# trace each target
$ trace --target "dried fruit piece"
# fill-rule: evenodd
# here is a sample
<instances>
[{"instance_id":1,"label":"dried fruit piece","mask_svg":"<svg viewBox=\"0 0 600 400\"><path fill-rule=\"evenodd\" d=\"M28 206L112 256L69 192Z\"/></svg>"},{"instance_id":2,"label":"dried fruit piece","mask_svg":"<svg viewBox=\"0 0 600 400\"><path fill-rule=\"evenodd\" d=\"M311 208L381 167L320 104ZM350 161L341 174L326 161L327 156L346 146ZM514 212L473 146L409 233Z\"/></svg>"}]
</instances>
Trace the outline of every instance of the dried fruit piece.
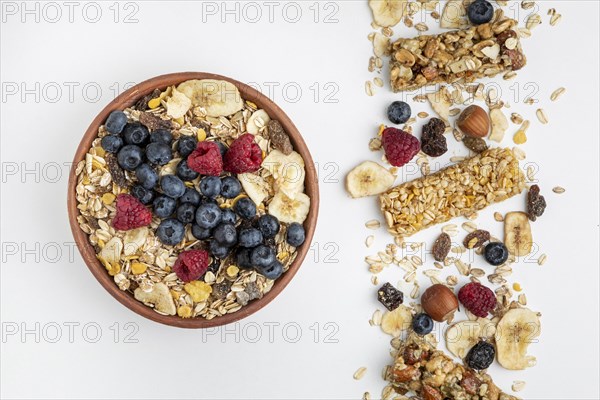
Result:
<instances>
[{"instance_id":1,"label":"dried fruit piece","mask_svg":"<svg viewBox=\"0 0 600 400\"><path fill-rule=\"evenodd\" d=\"M449 0L446 4L444 8L441 16L440 23L441 28L450 29L464 29L469 26L469 22L467 18L467 11L464 4L464 0Z\"/></svg>"},{"instance_id":2,"label":"dried fruit piece","mask_svg":"<svg viewBox=\"0 0 600 400\"><path fill-rule=\"evenodd\" d=\"M490 111L491 128L492 127L489 139L497 142L501 142L509 125L508 120L501 110L500 108L495 108Z\"/></svg>"},{"instance_id":3,"label":"dried fruit piece","mask_svg":"<svg viewBox=\"0 0 600 400\"><path fill-rule=\"evenodd\" d=\"M179 255L173 266L173 270L183 282L190 282L199 278L207 271L209 264L209 255L207 251L203 250L188 250L179 254Z\"/></svg>"},{"instance_id":4,"label":"dried fruit piece","mask_svg":"<svg viewBox=\"0 0 600 400\"><path fill-rule=\"evenodd\" d=\"M283 154L288 155L292 153L293 149L290 139L288 135L283 128L279 121L275 120L270 120L267 125L268 138L270 139L275 149L280 150Z\"/></svg>"},{"instance_id":5,"label":"dried fruit piece","mask_svg":"<svg viewBox=\"0 0 600 400\"><path fill-rule=\"evenodd\" d=\"M392 311L399 307L403 302L403 293L388 282L383 285L378 291L378 298L379 302L383 305L390 311Z\"/></svg>"},{"instance_id":6,"label":"dried fruit piece","mask_svg":"<svg viewBox=\"0 0 600 400\"><path fill-rule=\"evenodd\" d=\"M234 141L225 155L224 160L224 168L226 171L238 174L257 171L260 167L262 162L262 151L258 145L254 140L254 136L251 134L244 134Z\"/></svg>"},{"instance_id":7,"label":"dried fruit piece","mask_svg":"<svg viewBox=\"0 0 600 400\"><path fill-rule=\"evenodd\" d=\"M477 230L470 233L464 238L463 244L466 248L471 249L475 249L480 247L490 240L490 232L483 230Z\"/></svg>"},{"instance_id":8,"label":"dried fruit piece","mask_svg":"<svg viewBox=\"0 0 600 400\"><path fill-rule=\"evenodd\" d=\"M536 221L537 217L542 216L545 210L546 206L546 202L544 196L540 195L540 189L538 185L532 185L528 191L527 200L527 214L528 218L532 221Z\"/></svg>"},{"instance_id":9,"label":"dried fruit piece","mask_svg":"<svg viewBox=\"0 0 600 400\"><path fill-rule=\"evenodd\" d=\"M534 312L525 308L510 309L498 323L497 330L495 335L498 357L498 362L505 368L512 370L522 370L535 364L536 357L526 355L529 344L534 342L541 332L541 325L538 315Z\"/></svg>"},{"instance_id":10,"label":"dried fruit piece","mask_svg":"<svg viewBox=\"0 0 600 400\"><path fill-rule=\"evenodd\" d=\"M450 94L447 88L444 85L438 92L434 93L427 94L427 98L431 105L433 109L443 120L447 121L449 117L449 110L452 103Z\"/></svg>"},{"instance_id":11,"label":"dried fruit piece","mask_svg":"<svg viewBox=\"0 0 600 400\"><path fill-rule=\"evenodd\" d=\"M160 283L155 283L150 292L145 292L141 287L135 288L134 295L135 299L144 303L152 305L156 311L168 315L176 315L176 307L172 296L166 284L159 282Z\"/></svg>"},{"instance_id":12,"label":"dried fruit piece","mask_svg":"<svg viewBox=\"0 0 600 400\"><path fill-rule=\"evenodd\" d=\"M112 221L112 225L115 229L125 231L149 225L152 220L152 212L143 205L138 199L131 195L127 194L118 194L116 201L116 214Z\"/></svg>"},{"instance_id":13,"label":"dried fruit piece","mask_svg":"<svg viewBox=\"0 0 600 400\"><path fill-rule=\"evenodd\" d=\"M450 236L446 233L442 233L435 241L432 248L432 255L436 261L441 262L446 258L451 248L451 240Z\"/></svg>"},{"instance_id":14,"label":"dried fruit piece","mask_svg":"<svg viewBox=\"0 0 600 400\"><path fill-rule=\"evenodd\" d=\"M185 94L173 88L171 96L166 102L167 114L170 118L177 119L183 117L192 106L192 101Z\"/></svg>"},{"instance_id":15,"label":"dried fruit piece","mask_svg":"<svg viewBox=\"0 0 600 400\"><path fill-rule=\"evenodd\" d=\"M291 198L283 192L279 191L273 198L268 207L268 213L278 218L281 222L288 223L296 222L302 224L308 215L310 208L310 199L305 193L297 193L294 198Z\"/></svg>"},{"instance_id":16,"label":"dried fruit piece","mask_svg":"<svg viewBox=\"0 0 600 400\"><path fill-rule=\"evenodd\" d=\"M206 283L201 281L195 281L184 284L184 290L191 296L193 301L197 303L202 302L207 300L212 292L212 287Z\"/></svg>"},{"instance_id":17,"label":"dried fruit piece","mask_svg":"<svg viewBox=\"0 0 600 400\"><path fill-rule=\"evenodd\" d=\"M139 118L139 122L150 130L153 131L159 129L172 129L173 125L170 119L163 120L160 117L148 112L141 112Z\"/></svg>"},{"instance_id":18,"label":"dried fruit piece","mask_svg":"<svg viewBox=\"0 0 600 400\"><path fill-rule=\"evenodd\" d=\"M207 79L203 80L191 80L181 83L176 89L186 95L191 101L193 106L199 106L204 108L208 116L216 117L233 115L244 107L244 102L236 86L229 82L221 80L214 80Z\"/></svg>"},{"instance_id":19,"label":"dried fruit piece","mask_svg":"<svg viewBox=\"0 0 600 400\"><path fill-rule=\"evenodd\" d=\"M477 137L469 136L465 136L462 141L467 148L476 153L480 153L488 149L488 146L484 139Z\"/></svg>"},{"instance_id":20,"label":"dried fruit piece","mask_svg":"<svg viewBox=\"0 0 600 400\"><path fill-rule=\"evenodd\" d=\"M475 370L482 370L486 369L491 365L495 358L495 350L494 346L490 343L485 341L480 341L470 350L466 357L465 361L467 365L471 368Z\"/></svg>"},{"instance_id":21,"label":"dried fruit piece","mask_svg":"<svg viewBox=\"0 0 600 400\"><path fill-rule=\"evenodd\" d=\"M346 177L346 189L353 198L363 197L382 193L389 189L393 184L396 177L385 168L374 162L370 161L365 161L353 169Z\"/></svg>"},{"instance_id":22,"label":"dried fruit piece","mask_svg":"<svg viewBox=\"0 0 600 400\"><path fill-rule=\"evenodd\" d=\"M496 307L496 297L493 291L480 283L475 282L471 282L461 288L458 294L458 299L470 312L479 317L484 318Z\"/></svg>"},{"instance_id":23,"label":"dried fruit piece","mask_svg":"<svg viewBox=\"0 0 600 400\"><path fill-rule=\"evenodd\" d=\"M244 173L237 176L244 190L248 196L256 205L260 205L269 194L270 185L259 175L251 173Z\"/></svg>"},{"instance_id":24,"label":"dried fruit piece","mask_svg":"<svg viewBox=\"0 0 600 400\"><path fill-rule=\"evenodd\" d=\"M262 109L259 109L252 114L248 120L246 126L247 132L255 135L258 134L261 129L267 125L270 120L270 118L266 111Z\"/></svg>"},{"instance_id":25,"label":"dried fruit piece","mask_svg":"<svg viewBox=\"0 0 600 400\"><path fill-rule=\"evenodd\" d=\"M445 333L445 340L447 349L453 354L460 358L464 358L472 347L482 339L492 339L495 333L495 326L488 318L480 318L474 321L467 320L456 323L449 327Z\"/></svg>"},{"instance_id":26,"label":"dried fruit piece","mask_svg":"<svg viewBox=\"0 0 600 400\"><path fill-rule=\"evenodd\" d=\"M527 214L520 212L510 212L506 214L504 222L504 242L510 253L518 257L524 256L530 253L532 249L533 242L530 224Z\"/></svg>"},{"instance_id":27,"label":"dried fruit piece","mask_svg":"<svg viewBox=\"0 0 600 400\"><path fill-rule=\"evenodd\" d=\"M214 142L205 141L199 143L194 151L188 156L187 163L190 169L202 175L219 176L223 170L223 162L219 148L219 146Z\"/></svg>"},{"instance_id":28,"label":"dried fruit piece","mask_svg":"<svg viewBox=\"0 0 600 400\"><path fill-rule=\"evenodd\" d=\"M109 153L105 155L105 161L106 159L108 169L111 175L112 181L122 188L126 188L130 186L129 182L127 181L125 173L123 169L119 166L116 155L112 154L113 153Z\"/></svg>"},{"instance_id":29,"label":"dried fruit piece","mask_svg":"<svg viewBox=\"0 0 600 400\"><path fill-rule=\"evenodd\" d=\"M398 337L401 333L409 328L411 324L412 316L410 309L403 305L399 305L395 310L386 312L382 317L381 326L382 331L394 337Z\"/></svg>"},{"instance_id":30,"label":"dried fruit piece","mask_svg":"<svg viewBox=\"0 0 600 400\"><path fill-rule=\"evenodd\" d=\"M526 132L520 129L515 133L515 134L513 138L514 143L518 145L526 143L527 139Z\"/></svg>"},{"instance_id":31,"label":"dried fruit piece","mask_svg":"<svg viewBox=\"0 0 600 400\"><path fill-rule=\"evenodd\" d=\"M123 238L124 246L124 253L127 257L141 252L142 247L145 243L149 233L149 229L146 227L141 227L141 228L130 230L125 234Z\"/></svg>"},{"instance_id":32,"label":"dried fruit piece","mask_svg":"<svg viewBox=\"0 0 600 400\"><path fill-rule=\"evenodd\" d=\"M262 166L269 171L274 179L274 187L275 191L282 191L291 198L295 197L296 193L304 191L305 173L305 165L302 156L293 150L288 156L278 150L274 150L262 161Z\"/></svg>"},{"instance_id":33,"label":"dried fruit piece","mask_svg":"<svg viewBox=\"0 0 600 400\"><path fill-rule=\"evenodd\" d=\"M382 27L393 27L404 17L407 6L407 0L369 0L369 5L373 14L373 19L376 24Z\"/></svg>"},{"instance_id":34,"label":"dried fruit piece","mask_svg":"<svg viewBox=\"0 0 600 400\"><path fill-rule=\"evenodd\" d=\"M401 167L410 161L420 150L420 143L414 136L404 131L394 128L388 128L383 131L382 138L383 145L386 157L390 164L397 167Z\"/></svg>"},{"instance_id":35,"label":"dried fruit piece","mask_svg":"<svg viewBox=\"0 0 600 400\"><path fill-rule=\"evenodd\" d=\"M438 157L447 152L447 144L446 139L443 134L446 127L444 121L438 118L431 118L429 122L423 126L423 129L421 139L421 148L424 153L432 157Z\"/></svg>"}]
</instances>

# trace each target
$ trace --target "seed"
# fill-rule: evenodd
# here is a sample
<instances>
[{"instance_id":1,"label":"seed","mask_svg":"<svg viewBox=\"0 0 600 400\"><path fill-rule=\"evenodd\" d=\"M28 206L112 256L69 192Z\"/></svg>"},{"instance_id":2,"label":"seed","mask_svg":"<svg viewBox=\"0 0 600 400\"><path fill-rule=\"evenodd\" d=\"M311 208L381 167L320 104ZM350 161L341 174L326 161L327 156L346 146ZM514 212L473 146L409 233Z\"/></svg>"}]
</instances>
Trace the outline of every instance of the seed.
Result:
<instances>
[{"instance_id":1,"label":"seed","mask_svg":"<svg viewBox=\"0 0 600 400\"><path fill-rule=\"evenodd\" d=\"M520 124L523 122L523 118L520 114L516 113L511 113L511 122L513 122L515 124Z\"/></svg>"},{"instance_id":2,"label":"seed","mask_svg":"<svg viewBox=\"0 0 600 400\"><path fill-rule=\"evenodd\" d=\"M450 161L453 162L460 162L465 160L465 157L461 156L454 156L450 158Z\"/></svg>"},{"instance_id":3,"label":"seed","mask_svg":"<svg viewBox=\"0 0 600 400\"><path fill-rule=\"evenodd\" d=\"M557 89L551 94L551 101L556 101L561 95L565 93L566 89L563 87L561 87Z\"/></svg>"},{"instance_id":4,"label":"seed","mask_svg":"<svg viewBox=\"0 0 600 400\"><path fill-rule=\"evenodd\" d=\"M565 189L563 187L557 186L552 189L554 193L561 194L565 192Z\"/></svg>"},{"instance_id":5,"label":"seed","mask_svg":"<svg viewBox=\"0 0 600 400\"><path fill-rule=\"evenodd\" d=\"M371 396L369 392L365 392L363 395L362 400L371 400Z\"/></svg>"},{"instance_id":6,"label":"seed","mask_svg":"<svg viewBox=\"0 0 600 400\"><path fill-rule=\"evenodd\" d=\"M380 221L374 219L365 223L365 226L369 229L376 229L380 228L381 224Z\"/></svg>"},{"instance_id":7,"label":"seed","mask_svg":"<svg viewBox=\"0 0 600 400\"><path fill-rule=\"evenodd\" d=\"M535 6L535 2L533 1L524 1L526 0L522 1L521 6L524 9L529 9Z\"/></svg>"},{"instance_id":8,"label":"seed","mask_svg":"<svg viewBox=\"0 0 600 400\"><path fill-rule=\"evenodd\" d=\"M372 321L372 325L379 326L381 325L381 322L383 314L382 314L381 310L377 309L373 314L371 321Z\"/></svg>"},{"instance_id":9,"label":"seed","mask_svg":"<svg viewBox=\"0 0 600 400\"><path fill-rule=\"evenodd\" d=\"M371 81L366 81L365 84L365 91L368 96L373 96L374 94L373 89L373 85Z\"/></svg>"},{"instance_id":10,"label":"seed","mask_svg":"<svg viewBox=\"0 0 600 400\"><path fill-rule=\"evenodd\" d=\"M378 285L379 283L379 279L377 275L372 275L371 277L371 281L373 285Z\"/></svg>"},{"instance_id":11,"label":"seed","mask_svg":"<svg viewBox=\"0 0 600 400\"><path fill-rule=\"evenodd\" d=\"M475 231L476 229L477 231L477 226L475 223L471 222L466 222L462 224L462 228L466 231L470 233Z\"/></svg>"},{"instance_id":12,"label":"seed","mask_svg":"<svg viewBox=\"0 0 600 400\"><path fill-rule=\"evenodd\" d=\"M382 79L378 77L375 77L373 80L373 82L376 86L381 87L385 86L384 85L384 83Z\"/></svg>"},{"instance_id":13,"label":"seed","mask_svg":"<svg viewBox=\"0 0 600 400\"><path fill-rule=\"evenodd\" d=\"M503 79L506 80L510 80L516 77L517 75L517 73L513 71L509 71L503 75Z\"/></svg>"},{"instance_id":14,"label":"seed","mask_svg":"<svg viewBox=\"0 0 600 400\"><path fill-rule=\"evenodd\" d=\"M504 219L503 215L498 212L495 212L494 215L494 219L499 222L500 222L504 221Z\"/></svg>"},{"instance_id":15,"label":"seed","mask_svg":"<svg viewBox=\"0 0 600 400\"><path fill-rule=\"evenodd\" d=\"M419 31L420 32L424 32L428 30L429 29L427 25L426 24L421 22L415 25L415 29Z\"/></svg>"},{"instance_id":16,"label":"seed","mask_svg":"<svg viewBox=\"0 0 600 400\"><path fill-rule=\"evenodd\" d=\"M367 368L365 367L361 367L355 372L353 376L355 380L359 380L365 375Z\"/></svg>"},{"instance_id":17,"label":"seed","mask_svg":"<svg viewBox=\"0 0 600 400\"><path fill-rule=\"evenodd\" d=\"M542 124L546 124L548 123L548 119L546 114L544 110L540 108L536 111L536 115L538 119Z\"/></svg>"},{"instance_id":18,"label":"seed","mask_svg":"<svg viewBox=\"0 0 600 400\"><path fill-rule=\"evenodd\" d=\"M412 290L410 294L410 297L413 299L415 299L419 297L420 288L417 282L415 282Z\"/></svg>"},{"instance_id":19,"label":"seed","mask_svg":"<svg viewBox=\"0 0 600 400\"><path fill-rule=\"evenodd\" d=\"M518 300L519 304L523 305L523 306L527 305L527 299L525 293L521 293L520 295L519 293Z\"/></svg>"},{"instance_id":20,"label":"seed","mask_svg":"<svg viewBox=\"0 0 600 400\"><path fill-rule=\"evenodd\" d=\"M541 18L539 14L532 14L527 20L526 24L526 28L530 30L534 28L538 25L541 24Z\"/></svg>"},{"instance_id":21,"label":"seed","mask_svg":"<svg viewBox=\"0 0 600 400\"><path fill-rule=\"evenodd\" d=\"M526 382L522 381L514 381L512 385L512 389L514 392L518 392L525 388Z\"/></svg>"},{"instance_id":22,"label":"seed","mask_svg":"<svg viewBox=\"0 0 600 400\"><path fill-rule=\"evenodd\" d=\"M426 118L430 115L426 112L420 112L416 115L420 118Z\"/></svg>"},{"instance_id":23,"label":"seed","mask_svg":"<svg viewBox=\"0 0 600 400\"><path fill-rule=\"evenodd\" d=\"M374 236L372 235L371 235L366 238L365 243L366 247L369 248L372 246L374 240Z\"/></svg>"},{"instance_id":24,"label":"seed","mask_svg":"<svg viewBox=\"0 0 600 400\"><path fill-rule=\"evenodd\" d=\"M542 266L546 261L547 260L547 256L546 254L542 254L538 259L538 265Z\"/></svg>"}]
</instances>

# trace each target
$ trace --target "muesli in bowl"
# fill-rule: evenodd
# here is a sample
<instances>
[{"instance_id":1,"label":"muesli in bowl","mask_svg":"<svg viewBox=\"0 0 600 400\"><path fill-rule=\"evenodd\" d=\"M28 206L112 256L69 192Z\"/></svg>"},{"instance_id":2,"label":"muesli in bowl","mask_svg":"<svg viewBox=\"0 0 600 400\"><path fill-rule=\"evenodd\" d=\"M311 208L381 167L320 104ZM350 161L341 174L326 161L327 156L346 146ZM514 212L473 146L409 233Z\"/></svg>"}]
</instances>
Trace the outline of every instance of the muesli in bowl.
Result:
<instances>
[{"instance_id":1,"label":"muesli in bowl","mask_svg":"<svg viewBox=\"0 0 600 400\"><path fill-rule=\"evenodd\" d=\"M144 83L147 93L123 106L107 107L94 135L80 146L85 153L77 163L72 176L77 229L84 233L97 261L85 259L97 266L92 271L100 280L98 270L110 280L113 287L128 295L127 305L137 301L134 310L139 313L141 304L158 317L152 319L180 326L202 327L231 322L257 310L262 298L267 304L287 283L301 262L313 233L318 197L314 167L309 153L292 123L278 107L249 87L231 80L202 78L205 74L188 73L164 76L177 83L152 87ZM216 318L221 320L217 323L203 324ZM184 321L201 321L190 326ZM275 293L270 292L282 281Z\"/></svg>"}]
</instances>

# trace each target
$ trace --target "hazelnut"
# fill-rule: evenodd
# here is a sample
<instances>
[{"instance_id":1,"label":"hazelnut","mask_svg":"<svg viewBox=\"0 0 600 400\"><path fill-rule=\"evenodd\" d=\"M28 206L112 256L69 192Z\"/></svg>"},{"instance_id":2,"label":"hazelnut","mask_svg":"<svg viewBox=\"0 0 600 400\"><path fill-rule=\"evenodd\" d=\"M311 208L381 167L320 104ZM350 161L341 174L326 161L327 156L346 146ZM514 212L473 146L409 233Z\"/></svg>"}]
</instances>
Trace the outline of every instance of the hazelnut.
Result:
<instances>
[{"instance_id":1,"label":"hazelnut","mask_svg":"<svg viewBox=\"0 0 600 400\"><path fill-rule=\"evenodd\" d=\"M449 319L458 309L458 300L452 290L442 284L435 284L427 289L422 295L421 300L422 307L429 316L436 321L441 322Z\"/></svg>"},{"instance_id":2,"label":"hazelnut","mask_svg":"<svg viewBox=\"0 0 600 400\"><path fill-rule=\"evenodd\" d=\"M481 138L487 136L490 126L490 121L487 112L479 106L471 105L462 111L457 121L458 128L464 133L470 136Z\"/></svg>"}]
</instances>

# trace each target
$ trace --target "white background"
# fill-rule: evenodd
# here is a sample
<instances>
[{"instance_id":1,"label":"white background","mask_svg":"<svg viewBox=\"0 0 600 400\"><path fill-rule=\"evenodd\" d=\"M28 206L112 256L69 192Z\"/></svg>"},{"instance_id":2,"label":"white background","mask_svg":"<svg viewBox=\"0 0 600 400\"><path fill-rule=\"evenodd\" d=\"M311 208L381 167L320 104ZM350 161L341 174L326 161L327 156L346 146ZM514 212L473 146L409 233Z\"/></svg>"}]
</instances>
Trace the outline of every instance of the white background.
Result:
<instances>
[{"instance_id":1,"label":"white background","mask_svg":"<svg viewBox=\"0 0 600 400\"><path fill-rule=\"evenodd\" d=\"M375 199L349 200L343 188L344 175L360 161L381 157L366 148L380 123L385 123L385 108L391 100L402 98L385 88L369 99L364 92L364 81L372 76L367 70L371 14L365 1L326 3L301 2L284 9L285 3L276 3L271 23L267 3L258 2L262 17L254 23L256 8L228 2L228 10L238 6L238 13L224 15L222 2L211 3L204 11L217 9L216 16L204 12L201 1L144 2L140 1L127 4L98 3L103 16L94 24L95 7L77 3L70 23L67 4L57 2L62 17L56 22L56 9L39 2L26 4L38 14L23 14L22 2L2 3L1 50L2 267L1 272L1 397L6 398L289 398L352 399L369 390L376 399L384 385L379 372L388 362L389 337L367 323L373 311L379 306L363 257L382 249L392 238L381 228L372 249L365 249L365 221L379 217ZM66 211L67 165L91 119L128 83L175 71L210 71L257 84L291 116L305 137L321 173L320 217L314 247L299 273L278 299L259 313L225 330L185 331L146 321L119 304L100 287L73 249ZM512 373L495 365L489 370L500 385L508 391L513 380L528 381L522 396L528 399L598 399L598 6L596 1L544 2L540 12L543 22L523 44L529 63L512 82L496 79L512 109L533 120L525 150L549 205L545 215L532 225L538 249L535 255L515 266L510 282L521 282L533 310L542 311L542 337L529 351L539 359L536 368ZM477 223L499 237L503 226L493 220L492 213L524 209L523 195L481 212ZM535 120L535 107L522 102L534 89L551 122L544 127ZM450 150L438 165L445 165L451 155L467 155L465 148L449 137ZM546 10L554 6L564 17L558 26L550 27ZM402 270L392 266L380 277L393 283L402 279ZM412 239L431 243L440 230L431 228ZM562 85L568 92L556 103L549 102L550 93ZM368 373L362 381L352 380L354 370L367 365ZM418 178L413 164L399 180ZM548 253L548 262L541 268L534 262L541 253ZM395 33L413 37L416 31L398 26ZM427 104L412 103L414 112L429 111ZM556 184L567 188L562 196L550 192ZM511 146L512 124L502 145ZM133 12L138 22L124 23L125 16ZM473 265L490 270L479 257ZM303 15L292 24L297 6ZM520 9L518 18L523 22L528 14ZM431 256L425 268L432 268Z\"/></svg>"}]
</instances>

